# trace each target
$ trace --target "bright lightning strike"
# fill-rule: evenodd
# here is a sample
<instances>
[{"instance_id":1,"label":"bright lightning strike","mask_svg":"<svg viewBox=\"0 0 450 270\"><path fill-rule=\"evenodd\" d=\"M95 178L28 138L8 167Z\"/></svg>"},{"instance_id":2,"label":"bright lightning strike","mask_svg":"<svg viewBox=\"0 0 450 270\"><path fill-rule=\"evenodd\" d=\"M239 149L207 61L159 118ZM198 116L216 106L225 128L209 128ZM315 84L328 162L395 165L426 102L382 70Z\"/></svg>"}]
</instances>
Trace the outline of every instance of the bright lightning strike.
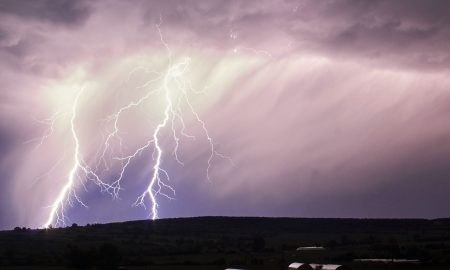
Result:
<instances>
[{"instance_id":1,"label":"bright lightning strike","mask_svg":"<svg viewBox=\"0 0 450 270\"><path fill-rule=\"evenodd\" d=\"M70 129L74 144L74 148L73 165L67 177L67 181L61 190L51 206L51 210L48 218L43 227L48 229L55 221L55 225L65 225L66 218L65 211L65 205L67 204L71 205L73 197L80 205L87 207L78 196L75 190L75 180L80 177L81 172L86 179L93 180L103 190L108 190L112 188L112 186L102 181L96 173L89 168L84 161L82 155L80 148L80 140L77 131L75 121L77 117L77 109L80 97L85 89L83 88L77 93L72 106L72 113L70 121Z\"/></svg>"},{"instance_id":2,"label":"bright lightning strike","mask_svg":"<svg viewBox=\"0 0 450 270\"><path fill-rule=\"evenodd\" d=\"M149 215L151 219L158 219L158 197L162 196L172 200L175 195L175 189L169 184L170 180L169 174L163 167L163 159L169 152L180 165L184 165L179 156L179 150L180 136L191 139L195 139L195 137L186 133L185 114L181 107L186 106L190 113L199 124L210 147L210 153L206 166L206 178L210 180L210 170L215 156L227 159L232 162L230 158L218 152L204 122L194 108L190 100L190 93L199 93L192 88L190 81L186 77L191 58L187 57L173 64L172 53L168 45L164 40L159 23L157 27L161 42L167 51L168 59L168 66L165 71L145 71L156 76L137 88L146 89L145 93L139 98L118 109L106 119L106 123L111 123L113 128L109 133L105 134L105 139L94 158L98 161L92 169L84 160L81 151L80 140L76 125L76 121L79 102L83 89L78 92L73 103L70 124L71 134L74 144L73 164L67 177L67 181L52 204L50 213L44 227L48 228L52 225L64 225L66 220L65 209L66 204L72 204L73 198L83 206L87 207L76 194L76 181L80 180L84 186L84 180L93 181L103 192L107 192L114 198L118 198L125 172L133 159L137 158L146 150L153 149L153 164L151 168L151 176L147 186L140 196L135 200L134 206L142 206L146 208L147 204L151 205ZM137 148L128 155L124 155L122 144L125 140L121 135L120 121L125 112L134 110L149 101L156 95L164 96L164 107L162 116L146 143ZM120 162L119 175L109 183L100 177L114 168L110 163L115 160ZM175 146L171 151L164 149L161 139L163 130L169 131ZM115 155L114 141L118 141L120 157ZM50 132L45 134L41 142L51 135ZM145 203L148 197L149 202Z\"/></svg>"},{"instance_id":3,"label":"bright lightning strike","mask_svg":"<svg viewBox=\"0 0 450 270\"><path fill-rule=\"evenodd\" d=\"M68 176L68 180L59 194L51 207L51 211L48 219L44 225L45 229L46 228L50 227L56 218L56 223L60 222L64 223L64 207L65 201L72 192L76 199L77 197L73 190L75 178L80 166L80 146L78 136L76 132L75 125L75 121L77 114L77 106L79 98L83 91L82 88L78 93L75 99L74 103L72 107L72 116L70 121L71 125L71 130L75 145L74 164ZM77 201L84 205L80 200Z\"/></svg>"}]
</instances>

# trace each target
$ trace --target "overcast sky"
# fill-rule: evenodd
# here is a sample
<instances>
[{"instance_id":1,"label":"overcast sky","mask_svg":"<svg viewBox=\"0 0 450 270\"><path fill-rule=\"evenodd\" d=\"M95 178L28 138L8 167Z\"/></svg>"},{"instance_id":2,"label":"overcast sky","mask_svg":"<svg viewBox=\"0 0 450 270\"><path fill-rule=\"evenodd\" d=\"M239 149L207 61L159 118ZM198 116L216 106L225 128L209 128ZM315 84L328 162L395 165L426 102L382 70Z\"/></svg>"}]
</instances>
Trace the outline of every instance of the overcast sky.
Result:
<instances>
[{"instance_id":1,"label":"overcast sky","mask_svg":"<svg viewBox=\"0 0 450 270\"><path fill-rule=\"evenodd\" d=\"M176 114L173 126L178 139L178 163L175 154L176 139L169 123L158 135L163 152L161 166L171 178L162 180L176 191L164 189L173 199L156 194L159 217L214 215L253 216L433 218L450 216L450 1L414 0L234 1L116 1L112 0L84 1L54 0L16 1L2 0L0 6L0 229L18 226L40 227L48 220L52 205L67 183L75 161L74 129L79 142L79 158L107 183L114 183L124 165L116 160L130 155L150 140L164 117L165 99L158 93L122 115L118 122L118 131L101 160L107 136L115 129L111 116L165 83L157 77L168 73L174 65L185 63L178 79L166 83L174 98L186 88L193 110L181 101L179 112L184 122ZM147 188L154 169L155 145L151 144L133 159L124 172L119 197L115 199L77 168L72 190L64 201L66 222L80 224L150 218L151 201L145 197L146 208L132 205ZM208 134L216 151L232 159L213 156L207 178L211 147ZM205 123L206 133L196 115Z\"/></svg>"}]
</instances>

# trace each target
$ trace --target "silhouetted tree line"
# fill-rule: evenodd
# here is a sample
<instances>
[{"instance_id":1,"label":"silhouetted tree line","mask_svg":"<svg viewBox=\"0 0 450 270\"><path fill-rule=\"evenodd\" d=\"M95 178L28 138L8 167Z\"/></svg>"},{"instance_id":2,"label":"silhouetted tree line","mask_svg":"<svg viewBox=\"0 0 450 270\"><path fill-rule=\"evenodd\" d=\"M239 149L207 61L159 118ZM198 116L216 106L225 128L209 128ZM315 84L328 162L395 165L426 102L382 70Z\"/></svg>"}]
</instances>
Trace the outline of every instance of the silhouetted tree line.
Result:
<instances>
[{"instance_id":1,"label":"silhouetted tree line","mask_svg":"<svg viewBox=\"0 0 450 270\"><path fill-rule=\"evenodd\" d=\"M15 227L14 230L14 232L26 232L31 230L30 228L22 227Z\"/></svg>"}]
</instances>

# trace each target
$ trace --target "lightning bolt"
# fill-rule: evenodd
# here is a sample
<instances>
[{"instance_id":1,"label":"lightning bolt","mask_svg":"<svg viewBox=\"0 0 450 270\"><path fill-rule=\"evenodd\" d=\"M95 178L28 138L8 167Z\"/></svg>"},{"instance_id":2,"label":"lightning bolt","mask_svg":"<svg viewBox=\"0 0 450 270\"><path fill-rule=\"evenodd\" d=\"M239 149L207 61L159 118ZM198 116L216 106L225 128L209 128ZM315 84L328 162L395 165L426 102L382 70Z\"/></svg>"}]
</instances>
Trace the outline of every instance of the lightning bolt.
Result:
<instances>
[{"instance_id":1,"label":"lightning bolt","mask_svg":"<svg viewBox=\"0 0 450 270\"><path fill-rule=\"evenodd\" d=\"M171 186L164 183L161 179L161 171L166 177L168 181L170 179L167 172L161 168L162 156L163 152L159 143L159 135L162 128L166 127L172 115L173 120L176 114L173 109L173 105L170 94L169 84L172 78L175 79L182 74L186 67L190 60L188 57L182 62L177 64L169 69L164 78L164 84L163 89L165 94L166 106L164 113L164 118L161 123L158 124L153 134L153 140L156 151L156 161L153 167L153 172L152 177L148 186L144 193L139 197L135 203L135 205L140 205L145 206L144 202L144 198L148 195L150 199L152 207L151 217L153 220L157 218L158 214L157 209L158 205L155 194L160 194L164 195L166 194L161 192L163 186L164 187L170 189L175 196L175 191ZM174 152L178 161L180 162L176 153L179 145L179 139L176 134L172 120L172 131L176 145ZM155 190L155 186L159 187ZM166 197L171 198L167 194Z\"/></svg>"},{"instance_id":2,"label":"lightning bolt","mask_svg":"<svg viewBox=\"0 0 450 270\"><path fill-rule=\"evenodd\" d=\"M200 93L193 88L191 82L185 77L192 58L186 57L173 64L172 53L168 45L163 38L160 26L162 22L162 18L156 26L161 42L167 51L168 63L166 70L162 72L144 69L148 74L155 76L136 88L143 89L149 89L138 99L130 102L124 106L119 108L107 118L106 122L112 124L112 130L104 136L104 140L95 157L96 163L92 169L84 160L80 148L80 141L75 123L77 116L79 99L83 92L84 88L77 93L73 103L70 124L72 137L74 144L74 153L72 166L67 177L67 181L52 204L50 213L43 227L47 228L53 225L64 225L66 220L65 209L65 204L72 204L74 199L83 206L87 207L76 194L76 179L90 180L100 187L101 191L109 193L113 198L118 198L125 172L133 160L137 158L145 151L153 148L153 164L151 168L151 176L145 189L132 205L147 208L147 203L151 206L149 216L153 220L158 218L158 197L162 196L168 199L175 199L175 189L169 184L170 180L169 174L163 167L163 159L169 152L182 167L184 165L179 156L180 136L190 139L197 139L186 132L186 125L183 114L182 105L186 105L194 119L199 123L210 148L210 152L206 166L206 178L210 180L210 171L214 157L227 159L233 164L231 159L217 151L213 140L204 122L194 108L189 97L191 93ZM128 111L136 109L150 100L155 95L162 95L164 102L163 116L157 124L148 140L128 155L123 154L121 131L120 124L123 114ZM112 161L120 161L118 176L109 183L100 177L113 170ZM161 140L162 132L167 129L175 145L171 152L162 145ZM117 139L120 156L116 156L113 145ZM51 134L46 133L44 140ZM128 77L137 70L131 71ZM148 197L149 202L145 203Z\"/></svg>"},{"instance_id":3,"label":"lightning bolt","mask_svg":"<svg viewBox=\"0 0 450 270\"><path fill-rule=\"evenodd\" d=\"M87 208L87 205L83 203L77 194L75 188L75 182L77 178L81 178L80 174L84 174L84 178L94 181L94 183L101 187L101 189L107 191L114 187L109 184L104 182L103 182L95 172L91 170L84 160L80 148L80 142L75 123L77 116L77 109L80 97L84 91L84 88L81 88L76 95L72 107L70 123L70 130L74 145L73 165L67 177L67 181L50 207L51 209L49 216L46 222L43 226L45 228L49 228L55 221L55 225L59 224L64 225L66 220L65 209L66 204L73 205L73 198L81 205Z\"/></svg>"},{"instance_id":4,"label":"lightning bolt","mask_svg":"<svg viewBox=\"0 0 450 270\"><path fill-rule=\"evenodd\" d=\"M80 145L77 133L75 127L75 121L77 114L77 109L78 101L83 91L83 87L78 93L75 98L74 103L72 107L72 116L70 121L71 127L71 131L74 141L75 145L74 158L74 164L68 175L68 180L58 195L56 199L52 205L50 214L45 224L44 223L44 228L50 227L55 219L57 223L60 222L65 223L65 218L64 209L65 201L68 197L69 193L73 193L74 197L77 198L80 203L84 205L72 189L73 187L76 175L81 165L80 158Z\"/></svg>"}]
</instances>

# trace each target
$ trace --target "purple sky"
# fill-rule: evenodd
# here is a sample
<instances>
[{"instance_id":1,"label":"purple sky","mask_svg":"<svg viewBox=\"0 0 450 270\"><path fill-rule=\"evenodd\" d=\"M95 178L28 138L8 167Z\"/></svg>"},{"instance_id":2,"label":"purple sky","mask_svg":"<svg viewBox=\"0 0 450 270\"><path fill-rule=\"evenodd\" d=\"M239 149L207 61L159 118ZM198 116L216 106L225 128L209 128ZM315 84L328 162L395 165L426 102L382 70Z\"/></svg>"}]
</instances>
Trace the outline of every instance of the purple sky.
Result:
<instances>
[{"instance_id":1,"label":"purple sky","mask_svg":"<svg viewBox=\"0 0 450 270\"><path fill-rule=\"evenodd\" d=\"M178 164L174 153L175 143L170 127L161 132L159 138L163 148L162 167L170 176L170 184L176 192L173 200L157 195L159 217L226 215L328 217L419 217L430 218L450 216L450 99L450 2L434 0L260 1L116 1L112 0L86 1L50 0L24 1L2 0L0 8L0 228L19 226L40 227L48 219L52 205L66 183L74 163L74 141L70 126L77 93L82 89L74 122L80 146L80 155L88 168L101 164L96 172L106 182L111 183L116 179L122 168L117 159L131 154L149 140L163 116L165 100L159 95L120 116L118 135L111 142L104 160L99 160L107 135L115 128L110 116L164 82L154 79L160 74L166 74L171 66L191 59L179 79L168 82L169 89L188 89L192 107L205 124L216 150L232 159L233 163L216 155L211 162L209 181L206 174L211 149L205 133L186 103L181 104L179 113L183 115L186 133L197 138L181 136L182 123L177 119L174 126L180 138L178 153L183 165ZM83 224L149 218L150 200L145 200L147 208L131 206L147 187L155 163L152 145L132 160L124 173L119 198L114 199L78 171L73 188L74 192L65 203L66 222ZM78 203L74 193L87 207Z\"/></svg>"}]
</instances>

